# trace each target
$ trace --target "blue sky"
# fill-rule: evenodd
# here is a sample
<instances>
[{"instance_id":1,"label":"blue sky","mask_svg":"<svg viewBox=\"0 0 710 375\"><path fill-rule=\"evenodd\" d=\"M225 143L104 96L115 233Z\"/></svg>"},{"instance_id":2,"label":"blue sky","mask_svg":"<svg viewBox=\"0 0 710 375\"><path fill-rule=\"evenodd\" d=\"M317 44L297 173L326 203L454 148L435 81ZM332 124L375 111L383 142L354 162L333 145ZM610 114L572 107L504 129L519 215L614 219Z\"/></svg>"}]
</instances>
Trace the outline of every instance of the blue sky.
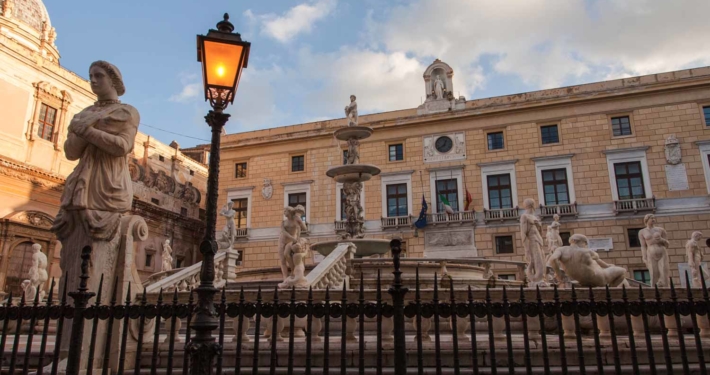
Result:
<instances>
[{"instance_id":1,"label":"blue sky","mask_svg":"<svg viewBox=\"0 0 710 375\"><path fill-rule=\"evenodd\" d=\"M226 130L233 133L340 117L350 94L357 94L361 114L416 107L424 94L422 72L437 57L450 64L454 70L454 91L473 99L686 68L710 65L710 21L710 0L271 0L267 1L237 0L124 0L120 2L100 0L44 0L57 33L62 65L86 78L89 63L102 58L120 67L128 90L122 99L140 110L143 125L140 130L166 143L176 139L185 148L209 140L209 129L202 118L209 108L201 94L200 64L196 60L195 34L205 34L227 11L241 36L252 43L252 51L234 105L227 110L232 114ZM149 126L169 130L180 135L163 132Z\"/></svg>"}]
</instances>

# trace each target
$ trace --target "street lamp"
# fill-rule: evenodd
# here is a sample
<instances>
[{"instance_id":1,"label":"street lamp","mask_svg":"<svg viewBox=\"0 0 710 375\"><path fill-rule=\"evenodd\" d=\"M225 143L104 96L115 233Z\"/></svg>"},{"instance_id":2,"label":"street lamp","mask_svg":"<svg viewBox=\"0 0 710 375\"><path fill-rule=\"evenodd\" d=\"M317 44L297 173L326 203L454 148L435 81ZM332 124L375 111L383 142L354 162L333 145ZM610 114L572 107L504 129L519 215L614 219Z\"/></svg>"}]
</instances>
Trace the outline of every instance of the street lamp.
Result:
<instances>
[{"instance_id":1,"label":"street lamp","mask_svg":"<svg viewBox=\"0 0 710 375\"><path fill-rule=\"evenodd\" d=\"M206 36L197 35L197 58L202 64L205 99L209 101L212 108L205 118L212 131L210 150L206 200L206 233L199 247L203 258L200 277L200 284L195 290L198 300L195 320L191 327L196 333L186 348L191 358L191 375L211 375L214 357L220 349L211 332L218 327L213 300L217 291L213 283L215 274L214 265L214 257L218 249L215 237L217 212L219 163L220 159L220 138L222 130L230 115L223 112L227 105L233 103L242 70L247 66L250 47L250 43L242 40L240 34L233 33L234 27L229 21L229 16L225 12L224 20L217 23L217 30L211 29Z\"/></svg>"}]
</instances>

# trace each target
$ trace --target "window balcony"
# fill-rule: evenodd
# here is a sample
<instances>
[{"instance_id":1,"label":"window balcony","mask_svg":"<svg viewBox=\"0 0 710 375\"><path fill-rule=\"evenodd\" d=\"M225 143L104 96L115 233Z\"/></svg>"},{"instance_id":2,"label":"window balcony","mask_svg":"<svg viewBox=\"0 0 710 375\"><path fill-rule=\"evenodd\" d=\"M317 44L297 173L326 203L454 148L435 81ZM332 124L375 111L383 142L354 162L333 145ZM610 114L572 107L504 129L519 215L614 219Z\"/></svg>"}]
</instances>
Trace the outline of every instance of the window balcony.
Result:
<instances>
[{"instance_id":1,"label":"window balcony","mask_svg":"<svg viewBox=\"0 0 710 375\"><path fill-rule=\"evenodd\" d=\"M509 220L519 220L520 216L518 207L517 206L514 208L509 208L489 210L484 208L484 222L497 221L503 222Z\"/></svg>"},{"instance_id":2,"label":"window balcony","mask_svg":"<svg viewBox=\"0 0 710 375\"><path fill-rule=\"evenodd\" d=\"M248 228L236 228L236 234L235 238L238 239L246 239L248 235Z\"/></svg>"},{"instance_id":3,"label":"window balcony","mask_svg":"<svg viewBox=\"0 0 710 375\"><path fill-rule=\"evenodd\" d=\"M343 232L347 230L347 220L337 220L335 221L334 222L334 228L336 233Z\"/></svg>"},{"instance_id":4,"label":"window balcony","mask_svg":"<svg viewBox=\"0 0 710 375\"><path fill-rule=\"evenodd\" d=\"M475 211L467 211L463 212L456 212L452 214L448 214L444 212L438 213L428 214L427 217L428 224L435 226L438 225L445 225L458 224L471 223L475 225Z\"/></svg>"},{"instance_id":5,"label":"window balcony","mask_svg":"<svg viewBox=\"0 0 710 375\"><path fill-rule=\"evenodd\" d=\"M630 212L634 214L641 212L648 211L655 212L656 208L655 201L655 196L650 198L632 199L614 201L614 213L617 214L623 213Z\"/></svg>"},{"instance_id":6,"label":"window balcony","mask_svg":"<svg viewBox=\"0 0 710 375\"><path fill-rule=\"evenodd\" d=\"M396 217L381 217L381 223L382 229L396 229L402 227L411 227L413 223L413 216L398 216Z\"/></svg>"},{"instance_id":7,"label":"window balcony","mask_svg":"<svg viewBox=\"0 0 710 375\"><path fill-rule=\"evenodd\" d=\"M566 216L578 216L577 203L575 202L571 204L552 205L548 206L540 205L541 218L553 217L556 214L561 217Z\"/></svg>"}]
</instances>

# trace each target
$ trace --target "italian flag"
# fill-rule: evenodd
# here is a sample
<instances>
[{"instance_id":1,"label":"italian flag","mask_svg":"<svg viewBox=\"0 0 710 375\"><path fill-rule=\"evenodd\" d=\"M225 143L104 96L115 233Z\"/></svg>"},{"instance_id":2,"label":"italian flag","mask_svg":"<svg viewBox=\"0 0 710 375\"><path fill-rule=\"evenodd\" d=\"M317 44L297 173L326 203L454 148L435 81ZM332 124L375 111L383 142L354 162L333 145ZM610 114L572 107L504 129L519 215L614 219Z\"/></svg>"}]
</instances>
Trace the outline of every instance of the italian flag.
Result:
<instances>
[{"instance_id":1,"label":"italian flag","mask_svg":"<svg viewBox=\"0 0 710 375\"><path fill-rule=\"evenodd\" d=\"M442 194L441 193L439 197L444 207L444 211L448 214L452 214L455 212L454 211L446 197Z\"/></svg>"}]
</instances>

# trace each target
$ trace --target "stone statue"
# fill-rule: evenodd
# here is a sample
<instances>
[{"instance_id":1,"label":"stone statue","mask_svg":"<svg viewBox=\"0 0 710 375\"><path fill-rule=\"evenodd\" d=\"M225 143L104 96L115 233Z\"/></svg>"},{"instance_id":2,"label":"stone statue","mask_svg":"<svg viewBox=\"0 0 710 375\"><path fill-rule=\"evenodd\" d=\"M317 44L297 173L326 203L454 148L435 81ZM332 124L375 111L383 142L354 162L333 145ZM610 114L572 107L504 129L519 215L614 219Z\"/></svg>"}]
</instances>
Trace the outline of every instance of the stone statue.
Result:
<instances>
[{"instance_id":1,"label":"stone statue","mask_svg":"<svg viewBox=\"0 0 710 375\"><path fill-rule=\"evenodd\" d=\"M355 237L356 238L363 238L364 236L363 230L365 219L364 221L363 209L361 201L361 194L363 186L362 182L356 182L352 183L343 183L343 192L345 195L344 209L348 225L353 227L343 235L343 239Z\"/></svg>"},{"instance_id":2,"label":"stone statue","mask_svg":"<svg viewBox=\"0 0 710 375\"><path fill-rule=\"evenodd\" d=\"M356 99L356 95L350 95L350 103L345 108L345 114L348 121L348 126L358 126L358 115Z\"/></svg>"},{"instance_id":3,"label":"stone statue","mask_svg":"<svg viewBox=\"0 0 710 375\"><path fill-rule=\"evenodd\" d=\"M45 292L41 289L48 279L47 267L48 263L47 257L41 250L41 245L37 244L32 244L32 262L28 273L29 279L22 282L22 289L24 290L26 303L31 304L39 292L39 301L44 300Z\"/></svg>"},{"instance_id":4,"label":"stone statue","mask_svg":"<svg viewBox=\"0 0 710 375\"><path fill-rule=\"evenodd\" d=\"M587 237L581 234L576 234L570 237L570 246L564 246L556 248L550 257L548 265L554 269L558 282L563 282L565 274L571 279L577 281L581 286L588 287L602 287L608 285L613 288L622 284L629 286L625 278L627 272L624 268L608 264L602 260L596 252L588 248L588 241ZM565 269L563 274L561 268Z\"/></svg>"},{"instance_id":5,"label":"stone statue","mask_svg":"<svg viewBox=\"0 0 710 375\"><path fill-rule=\"evenodd\" d=\"M434 83L434 89L435 99L444 99L444 84L439 75L437 75L435 80Z\"/></svg>"},{"instance_id":6,"label":"stone statue","mask_svg":"<svg viewBox=\"0 0 710 375\"><path fill-rule=\"evenodd\" d=\"M524 201L525 213L521 214L520 223L521 237L523 245L525 249L525 260L527 264L526 274L531 286L541 285L546 286L547 284L544 279L546 267L543 246L543 240L541 234L541 224L539 219L535 214L535 201L529 198Z\"/></svg>"},{"instance_id":7,"label":"stone statue","mask_svg":"<svg viewBox=\"0 0 710 375\"><path fill-rule=\"evenodd\" d=\"M553 217L553 222L548 226L546 234L547 246L547 252L548 256L554 252L556 248L562 246L563 242L559 232L560 230L559 215L555 214Z\"/></svg>"},{"instance_id":8,"label":"stone statue","mask_svg":"<svg viewBox=\"0 0 710 375\"><path fill-rule=\"evenodd\" d=\"M221 250L231 249L235 241L236 237L236 227L234 219L236 215L236 211L233 209L234 201L230 201L225 204L220 212L220 215L226 217L226 223L224 228L218 240L218 249Z\"/></svg>"},{"instance_id":9,"label":"stone statue","mask_svg":"<svg viewBox=\"0 0 710 375\"><path fill-rule=\"evenodd\" d=\"M692 287L702 287L702 283L701 276L705 279L710 279L710 273L705 269L701 269L703 258L703 251L701 243L699 242L702 237L702 233L698 231L692 232L691 239L685 244L688 266L691 273L691 279ZM681 275L682 279L685 275Z\"/></svg>"},{"instance_id":10,"label":"stone statue","mask_svg":"<svg viewBox=\"0 0 710 375\"><path fill-rule=\"evenodd\" d=\"M348 145L347 164L358 164L360 159L359 154L359 148L358 150L359 144L360 144L358 140L354 138L352 138L347 141Z\"/></svg>"},{"instance_id":11,"label":"stone statue","mask_svg":"<svg viewBox=\"0 0 710 375\"><path fill-rule=\"evenodd\" d=\"M173 269L172 264L173 262L172 249L170 245L170 240L166 239L162 246L162 271L169 271Z\"/></svg>"},{"instance_id":12,"label":"stone statue","mask_svg":"<svg viewBox=\"0 0 710 375\"><path fill-rule=\"evenodd\" d=\"M307 225L301 220L301 216L305 213L305 208L300 205L294 207L286 207L284 210L284 216L287 218L282 222L281 231L279 239L279 256L282 275L285 281L290 276L289 267L289 261L286 257L287 244L288 245L301 241L301 231L307 231Z\"/></svg>"},{"instance_id":13,"label":"stone statue","mask_svg":"<svg viewBox=\"0 0 710 375\"><path fill-rule=\"evenodd\" d=\"M9 18L13 16L14 2L14 0L5 0L3 3L3 10L2 15L7 18Z\"/></svg>"},{"instance_id":14,"label":"stone statue","mask_svg":"<svg viewBox=\"0 0 710 375\"><path fill-rule=\"evenodd\" d=\"M305 277L305 260L310 254L310 246L308 240L304 238L299 238L298 240L287 244L284 249L284 258L291 272L289 276L283 282L279 284L279 288L302 287L307 286L307 281Z\"/></svg>"},{"instance_id":15,"label":"stone statue","mask_svg":"<svg viewBox=\"0 0 710 375\"><path fill-rule=\"evenodd\" d=\"M662 228L654 226L656 221L654 214L647 214L644 218L645 228L639 231L639 240L641 245L642 257L643 261L649 270L652 286L666 287L670 287L670 273L669 256L667 250L669 244L666 231Z\"/></svg>"}]
</instances>

